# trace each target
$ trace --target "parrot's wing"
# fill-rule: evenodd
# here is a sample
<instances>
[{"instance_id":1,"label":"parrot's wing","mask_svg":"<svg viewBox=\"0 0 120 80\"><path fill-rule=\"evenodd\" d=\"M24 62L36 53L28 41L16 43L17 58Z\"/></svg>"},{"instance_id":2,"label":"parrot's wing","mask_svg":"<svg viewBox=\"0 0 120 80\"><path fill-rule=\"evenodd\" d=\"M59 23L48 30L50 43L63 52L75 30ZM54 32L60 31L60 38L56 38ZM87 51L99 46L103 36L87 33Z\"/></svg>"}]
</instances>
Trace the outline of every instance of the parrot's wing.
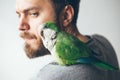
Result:
<instances>
[{"instance_id":1,"label":"parrot's wing","mask_svg":"<svg viewBox=\"0 0 120 80\"><path fill-rule=\"evenodd\" d=\"M64 32L59 32L59 34L57 35L56 50L56 51L60 58L62 58L68 60L76 60L80 58L81 57L89 57L90 55L88 50L85 44L75 37L68 33Z\"/></svg>"}]
</instances>

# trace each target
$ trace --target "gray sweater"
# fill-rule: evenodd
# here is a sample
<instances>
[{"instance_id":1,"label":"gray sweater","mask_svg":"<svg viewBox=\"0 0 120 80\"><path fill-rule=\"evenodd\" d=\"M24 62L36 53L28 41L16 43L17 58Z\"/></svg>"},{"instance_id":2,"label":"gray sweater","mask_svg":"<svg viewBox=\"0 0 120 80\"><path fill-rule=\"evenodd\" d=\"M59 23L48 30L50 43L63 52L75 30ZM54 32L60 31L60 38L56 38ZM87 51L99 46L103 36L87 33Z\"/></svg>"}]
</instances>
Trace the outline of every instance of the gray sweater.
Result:
<instances>
[{"instance_id":1,"label":"gray sweater","mask_svg":"<svg viewBox=\"0 0 120 80\"><path fill-rule=\"evenodd\" d=\"M120 71L114 71L104 70L100 68L93 65L84 64L80 64L69 66L61 66L54 62L52 63L51 63L42 68L37 75L33 80L120 80ZM93 35L88 37L91 39L86 43L86 44L91 50L94 56L114 66L118 67L118 63L117 58L115 52L113 48L109 42L109 41L104 38L103 36L97 35Z\"/></svg>"}]
</instances>

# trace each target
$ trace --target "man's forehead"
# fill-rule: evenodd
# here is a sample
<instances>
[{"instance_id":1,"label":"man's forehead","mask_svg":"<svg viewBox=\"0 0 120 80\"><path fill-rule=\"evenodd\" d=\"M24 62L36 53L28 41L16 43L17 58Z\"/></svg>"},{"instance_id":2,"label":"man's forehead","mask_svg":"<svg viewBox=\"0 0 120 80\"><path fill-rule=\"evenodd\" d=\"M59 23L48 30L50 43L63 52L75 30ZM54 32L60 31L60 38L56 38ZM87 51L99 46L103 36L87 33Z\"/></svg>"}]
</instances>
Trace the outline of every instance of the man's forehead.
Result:
<instances>
[{"instance_id":1,"label":"man's forehead","mask_svg":"<svg viewBox=\"0 0 120 80\"><path fill-rule=\"evenodd\" d=\"M16 0L16 9L17 11L21 11L34 7L38 8L37 7L45 5L46 2L48 2L48 0Z\"/></svg>"},{"instance_id":2,"label":"man's forehead","mask_svg":"<svg viewBox=\"0 0 120 80\"><path fill-rule=\"evenodd\" d=\"M47 1L47 2L52 0L17 0L15 1L19 3L20 2L26 2L31 3L29 2L34 3L43 2Z\"/></svg>"}]
</instances>

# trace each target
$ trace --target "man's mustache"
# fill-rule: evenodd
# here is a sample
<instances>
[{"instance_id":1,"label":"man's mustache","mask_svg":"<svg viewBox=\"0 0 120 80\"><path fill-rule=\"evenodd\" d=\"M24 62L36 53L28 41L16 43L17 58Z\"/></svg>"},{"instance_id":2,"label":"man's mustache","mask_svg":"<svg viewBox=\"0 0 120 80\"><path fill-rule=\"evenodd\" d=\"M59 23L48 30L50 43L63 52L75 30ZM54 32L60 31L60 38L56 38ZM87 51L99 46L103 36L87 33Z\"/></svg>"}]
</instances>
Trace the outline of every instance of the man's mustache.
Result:
<instances>
[{"instance_id":1,"label":"man's mustache","mask_svg":"<svg viewBox=\"0 0 120 80\"><path fill-rule=\"evenodd\" d=\"M36 39L37 38L34 34L27 32L21 32L20 35L21 38L26 39Z\"/></svg>"}]
</instances>

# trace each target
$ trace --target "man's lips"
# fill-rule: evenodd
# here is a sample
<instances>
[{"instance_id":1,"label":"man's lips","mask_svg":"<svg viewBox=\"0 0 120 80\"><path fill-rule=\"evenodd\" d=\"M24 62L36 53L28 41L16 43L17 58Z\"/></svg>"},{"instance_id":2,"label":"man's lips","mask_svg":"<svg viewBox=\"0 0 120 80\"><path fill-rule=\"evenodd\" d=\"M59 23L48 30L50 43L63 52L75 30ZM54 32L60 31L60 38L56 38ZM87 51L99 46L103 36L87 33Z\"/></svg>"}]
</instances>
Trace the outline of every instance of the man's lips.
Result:
<instances>
[{"instance_id":1,"label":"man's lips","mask_svg":"<svg viewBox=\"0 0 120 80\"><path fill-rule=\"evenodd\" d=\"M29 38L24 38L25 43L31 43L35 42L36 39L33 38L29 39L31 38L27 39Z\"/></svg>"},{"instance_id":2,"label":"man's lips","mask_svg":"<svg viewBox=\"0 0 120 80\"><path fill-rule=\"evenodd\" d=\"M20 35L20 37L24 39L26 41L30 40L37 39L35 35L31 33L27 32L21 32Z\"/></svg>"}]
</instances>

